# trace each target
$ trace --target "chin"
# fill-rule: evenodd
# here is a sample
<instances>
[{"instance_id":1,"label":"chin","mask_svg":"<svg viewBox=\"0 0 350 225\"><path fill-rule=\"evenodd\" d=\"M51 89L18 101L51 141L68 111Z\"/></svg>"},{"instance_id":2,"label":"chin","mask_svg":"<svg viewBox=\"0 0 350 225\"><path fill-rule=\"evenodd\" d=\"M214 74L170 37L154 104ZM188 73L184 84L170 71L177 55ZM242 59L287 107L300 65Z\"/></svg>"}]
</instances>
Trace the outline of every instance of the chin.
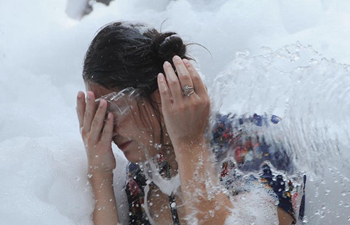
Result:
<instances>
[{"instance_id":1,"label":"chin","mask_svg":"<svg viewBox=\"0 0 350 225\"><path fill-rule=\"evenodd\" d=\"M128 151L124 152L123 152L126 158L129 162L134 163L142 162L146 161L146 159L144 155L142 156L139 155Z\"/></svg>"}]
</instances>

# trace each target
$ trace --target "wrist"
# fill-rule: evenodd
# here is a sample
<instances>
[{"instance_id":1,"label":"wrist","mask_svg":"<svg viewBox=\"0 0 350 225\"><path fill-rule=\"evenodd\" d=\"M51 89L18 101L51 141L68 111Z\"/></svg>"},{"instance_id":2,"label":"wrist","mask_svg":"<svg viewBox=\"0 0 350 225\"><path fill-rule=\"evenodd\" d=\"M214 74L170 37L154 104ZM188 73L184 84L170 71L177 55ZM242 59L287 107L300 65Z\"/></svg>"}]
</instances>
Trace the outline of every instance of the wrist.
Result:
<instances>
[{"instance_id":1,"label":"wrist","mask_svg":"<svg viewBox=\"0 0 350 225\"><path fill-rule=\"evenodd\" d=\"M88 179L92 187L94 188L94 186L100 186L104 184L113 184L113 172L111 171L90 171L92 172L88 173Z\"/></svg>"},{"instance_id":2,"label":"wrist","mask_svg":"<svg viewBox=\"0 0 350 225\"><path fill-rule=\"evenodd\" d=\"M115 169L109 169L111 168L105 169L101 168L101 167L91 165L93 164L88 163L89 167L88 168L88 176L89 178L94 176L103 177L113 176L113 170Z\"/></svg>"},{"instance_id":3,"label":"wrist","mask_svg":"<svg viewBox=\"0 0 350 225\"><path fill-rule=\"evenodd\" d=\"M202 138L197 139L193 139L190 141L186 141L178 142L180 143L174 145L174 149L175 151L176 157L197 157L199 154L206 153L209 148L209 142L204 137Z\"/></svg>"}]
</instances>

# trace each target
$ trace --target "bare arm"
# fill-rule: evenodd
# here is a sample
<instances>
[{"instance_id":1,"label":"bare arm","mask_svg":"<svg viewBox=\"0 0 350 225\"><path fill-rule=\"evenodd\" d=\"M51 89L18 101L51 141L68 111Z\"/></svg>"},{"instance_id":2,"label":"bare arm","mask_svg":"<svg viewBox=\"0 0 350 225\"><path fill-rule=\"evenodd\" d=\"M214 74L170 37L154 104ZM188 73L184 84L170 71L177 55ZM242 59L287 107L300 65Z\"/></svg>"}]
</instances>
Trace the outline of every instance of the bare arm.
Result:
<instances>
[{"instance_id":1,"label":"bare arm","mask_svg":"<svg viewBox=\"0 0 350 225\"><path fill-rule=\"evenodd\" d=\"M185 145L179 147L177 156L181 185L181 189L184 197L186 213L190 215L196 212L196 217L198 220L198 224L209 224L207 225L215 224L217 225L224 224L226 220L231 214L231 210L233 206L227 195L221 191L219 181L216 174L208 147L207 143L204 141L197 144ZM186 152L186 154L182 154L179 152Z\"/></svg>"},{"instance_id":2,"label":"bare arm","mask_svg":"<svg viewBox=\"0 0 350 225\"><path fill-rule=\"evenodd\" d=\"M109 172L105 173L94 174L90 179L90 184L91 184L95 200L95 206L93 214L93 219L94 225L115 225L119 223L117 208L117 204L115 198L113 187L113 173Z\"/></svg>"},{"instance_id":3,"label":"bare arm","mask_svg":"<svg viewBox=\"0 0 350 225\"><path fill-rule=\"evenodd\" d=\"M293 221L292 217L289 214L279 207L277 207L278 217L279 221L279 225L291 225Z\"/></svg>"},{"instance_id":4,"label":"bare arm","mask_svg":"<svg viewBox=\"0 0 350 225\"><path fill-rule=\"evenodd\" d=\"M177 75L169 62L165 62L163 66L166 77L162 74L158 74L158 85L161 98L161 106L167 131L172 142L178 164L181 186L186 214L191 217L195 216L199 224L213 224L217 225L224 224L226 219L230 213L230 209L234 207L228 197L221 190L209 152L209 147L204 137L209 120L210 112L210 99L204 84L200 76L191 63L187 60L182 60L177 56L173 56L173 63L176 67Z\"/></svg>"},{"instance_id":5,"label":"bare arm","mask_svg":"<svg viewBox=\"0 0 350 225\"><path fill-rule=\"evenodd\" d=\"M93 221L95 225L107 225L112 224L114 225L119 223L117 210L117 206L114 194L113 185L113 170L116 166L116 162L112 150L111 145L113 129L113 114L109 113L105 122L104 120L106 113L107 103L105 100L101 100L99 106L96 106L94 93L90 92L87 93L87 99L86 103L84 93L79 92L77 98L77 111L82 138L85 146L88 162L88 175L94 196L95 200L95 205L93 215Z\"/></svg>"}]
</instances>

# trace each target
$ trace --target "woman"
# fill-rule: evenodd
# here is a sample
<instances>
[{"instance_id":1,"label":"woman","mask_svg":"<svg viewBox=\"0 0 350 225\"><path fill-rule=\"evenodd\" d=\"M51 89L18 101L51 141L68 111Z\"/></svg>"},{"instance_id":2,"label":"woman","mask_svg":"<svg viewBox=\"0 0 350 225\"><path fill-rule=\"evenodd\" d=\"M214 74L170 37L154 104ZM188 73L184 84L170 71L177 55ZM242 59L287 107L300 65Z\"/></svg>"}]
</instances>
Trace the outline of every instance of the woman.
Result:
<instances>
[{"instance_id":1,"label":"woman","mask_svg":"<svg viewBox=\"0 0 350 225\"><path fill-rule=\"evenodd\" d=\"M129 161L129 180L126 187L129 203L129 224L136 224L215 224L224 224L234 208L226 190L221 186L213 164L212 146L207 133L210 113L210 100L205 86L196 70L191 63L186 51L186 47L181 38L174 33L160 33L154 29L147 29L141 24L111 23L101 29L92 42L85 57L83 76L87 90L86 99L83 92L79 92L77 98L77 110L81 132L88 158L89 178L96 202L93 217L94 224L115 224L119 221L113 187L113 169L117 166L111 147L112 140L121 149ZM286 211L278 209L280 224L291 224L293 219ZM161 180L174 181L174 177L179 177L179 188L175 181L170 185L163 186ZM169 186L175 187L169 191Z\"/></svg>"}]
</instances>

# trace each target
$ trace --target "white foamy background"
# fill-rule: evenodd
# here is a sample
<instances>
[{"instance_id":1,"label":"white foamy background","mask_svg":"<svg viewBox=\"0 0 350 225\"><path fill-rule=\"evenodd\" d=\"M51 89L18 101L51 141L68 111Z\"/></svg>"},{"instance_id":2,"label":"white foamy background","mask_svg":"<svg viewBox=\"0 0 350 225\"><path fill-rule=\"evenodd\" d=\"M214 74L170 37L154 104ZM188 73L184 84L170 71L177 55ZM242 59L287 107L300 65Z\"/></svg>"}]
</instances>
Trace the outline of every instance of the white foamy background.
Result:
<instances>
[{"instance_id":1,"label":"white foamy background","mask_svg":"<svg viewBox=\"0 0 350 225\"><path fill-rule=\"evenodd\" d=\"M310 224L348 224L350 215L349 154L349 68L345 64L350 64L350 23L350 3L346 1L301 0L271 1L236 0L218 1L181 0L175 1L153 0L117 0L108 7L96 3L91 14L79 21L71 19L65 14L67 1L1 1L0 9L0 224L91 224L92 196L87 184L85 152L79 134L75 111L75 97L77 92L84 89L81 74L83 57L96 31L103 25L111 21L126 20L145 22L159 29L163 21L162 30L178 32L186 40L202 44L210 50L212 56L201 47L192 47L191 52L196 58L209 88L214 91L213 80L217 75L229 77L230 92L223 101L226 105L222 109L240 113L265 112L285 117L281 134L295 151L295 162L310 174L307 185L307 200L306 215ZM124 161L120 155L118 175L123 176Z\"/></svg>"}]
</instances>

